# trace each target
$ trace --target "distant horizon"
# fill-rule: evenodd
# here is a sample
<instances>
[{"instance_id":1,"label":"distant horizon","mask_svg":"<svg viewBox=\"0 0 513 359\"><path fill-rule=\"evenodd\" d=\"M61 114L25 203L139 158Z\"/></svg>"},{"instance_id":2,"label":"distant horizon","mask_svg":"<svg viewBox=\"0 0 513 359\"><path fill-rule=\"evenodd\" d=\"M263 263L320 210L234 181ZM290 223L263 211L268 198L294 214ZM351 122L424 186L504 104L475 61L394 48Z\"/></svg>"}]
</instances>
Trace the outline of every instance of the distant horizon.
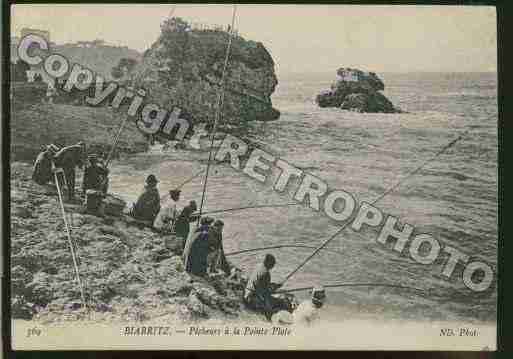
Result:
<instances>
[{"instance_id":1,"label":"distant horizon","mask_svg":"<svg viewBox=\"0 0 513 359\"><path fill-rule=\"evenodd\" d=\"M327 5L238 5L235 26L243 38L260 42L266 47L274 60L276 72L281 74L308 73L324 73L317 68L336 70L340 66L359 68L380 73L410 73L414 72L437 73L497 73L497 41L495 8L490 6L393 6ZM179 4L175 7L171 4L82 4L78 5L62 4L17 4L11 7L11 36L18 36L21 29L27 27L50 31L50 41L58 45L101 39L112 46L127 47L142 53L154 43L160 34L160 23L171 15L192 22L225 25L231 21L232 6L227 4ZM127 26L136 22L138 26Z\"/></svg>"}]
</instances>

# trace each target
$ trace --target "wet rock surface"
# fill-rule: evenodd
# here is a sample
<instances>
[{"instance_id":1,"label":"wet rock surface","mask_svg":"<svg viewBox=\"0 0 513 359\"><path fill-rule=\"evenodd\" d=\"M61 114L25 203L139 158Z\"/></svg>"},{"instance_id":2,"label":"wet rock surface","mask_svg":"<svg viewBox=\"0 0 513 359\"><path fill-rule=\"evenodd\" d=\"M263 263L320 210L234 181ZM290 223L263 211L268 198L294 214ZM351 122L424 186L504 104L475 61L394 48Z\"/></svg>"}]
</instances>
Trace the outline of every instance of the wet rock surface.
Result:
<instances>
[{"instance_id":1,"label":"wet rock surface","mask_svg":"<svg viewBox=\"0 0 513 359\"><path fill-rule=\"evenodd\" d=\"M381 113L398 113L402 111L393 105L380 91L384 90L385 86L382 80L373 72L365 72L357 69L345 68L340 68L337 71L336 81L331 85L331 90L326 90L317 95L316 100L319 107L338 107L342 109L358 112Z\"/></svg>"},{"instance_id":2,"label":"wet rock surface","mask_svg":"<svg viewBox=\"0 0 513 359\"><path fill-rule=\"evenodd\" d=\"M29 180L32 168L29 164L14 162L11 167L11 306L13 319L31 319L43 322L57 322L70 320L141 321L163 318L180 321L194 321L212 319L240 318L245 315L254 316L244 309L241 300L245 282L229 280L221 274L205 279L192 277L185 272L181 257L181 245L175 245L176 240L173 235L163 236L150 230L126 225L121 219L103 218L81 213L81 205L65 203L66 210L78 259L78 266L89 311L83 307L80 288L77 282L68 240L55 189L50 186L40 186Z\"/></svg>"}]
</instances>

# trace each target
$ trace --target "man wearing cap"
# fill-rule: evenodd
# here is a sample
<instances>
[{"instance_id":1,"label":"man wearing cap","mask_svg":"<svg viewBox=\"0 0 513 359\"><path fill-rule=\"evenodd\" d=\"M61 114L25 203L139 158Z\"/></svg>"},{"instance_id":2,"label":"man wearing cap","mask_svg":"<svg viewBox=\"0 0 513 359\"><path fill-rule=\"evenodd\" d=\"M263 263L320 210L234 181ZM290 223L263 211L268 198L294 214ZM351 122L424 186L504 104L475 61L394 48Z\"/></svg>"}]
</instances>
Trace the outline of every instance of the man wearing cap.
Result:
<instances>
[{"instance_id":1,"label":"man wearing cap","mask_svg":"<svg viewBox=\"0 0 513 359\"><path fill-rule=\"evenodd\" d=\"M230 275L231 271L231 266L228 262L224 253L223 242L222 244L223 237L222 233L224 225L223 221L217 219L209 229L208 240L209 247L208 262L209 272L216 272L219 270L225 271L226 275Z\"/></svg>"},{"instance_id":2,"label":"man wearing cap","mask_svg":"<svg viewBox=\"0 0 513 359\"><path fill-rule=\"evenodd\" d=\"M185 269L188 273L199 276L206 276L207 272L208 241L208 236L209 228L214 219L207 217L203 217L200 222L200 226L189 237L186 242L183 254Z\"/></svg>"},{"instance_id":3,"label":"man wearing cap","mask_svg":"<svg viewBox=\"0 0 513 359\"><path fill-rule=\"evenodd\" d=\"M151 174L147 177L144 192L140 195L133 208L131 213L134 218L141 221L145 221L150 222L152 226L155 219L160 210L160 196L157 187L158 180L156 179L155 175Z\"/></svg>"},{"instance_id":4,"label":"man wearing cap","mask_svg":"<svg viewBox=\"0 0 513 359\"><path fill-rule=\"evenodd\" d=\"M158 216L155 220L154 227L162 231L171 232L174 230L175 223L178 216L177 207L181 192L179 189L169 190L169 193L171 200L169 204L159 212Z\"/></svg>"},{"instance_id":5,"label":"man wearing cap","mask_svg":"<svg viewBox=\"0 0 513 359\"><path fill-rule=\"evenodd\" d=\"M197 210L197 204L193 199L188 206L184 207L178 216L175 223L175 230L176 236L184 241L184 245L189 236L190 230L190 223L196 221L198 217L192 214Z\"/></svg>"},{"instance_id":6,"label":"man wearing cap","mask_svg":"<svg viewBox=\"0 0 513 359\"><path fill-rule=\"evenodd\" d=\"M52 163L54 155L58 152L59 149L55 144L51 144L47 146L43 150L37 157L34 164L32 178L35 182L41 185L44 185L53 180L52 167Z\"/></svg>"},{"instance_id":7,"label":"man wearing cap","mask_svg":"<svg viewBox=\"0 0 513 359\"><path fill-rule=\"evenodd\" d=\"M310 326L316 323L320 320L320 309L323 305L326 299L325 289L321 286L320 286L313 289L311 299L305 301L301 303L293 313L294 319L294 324L299 325L306 326Z\"/></svg>"},{"instance_id":8,"label":"man wearing cap","mask_svg":"<svg viewBox=\"0 0 513 359\"><path fill-rule=\"evenodd\" d=\"M248 281L244 293L244 303L251 309L258 311L263 312L268 320L271 320L273 314L281 309L279 305L280 304L278 298L273 297L272 295L277 289L281 287L281 284L272 283L270 272L275 265L276 261L275 257L271 254L266 254L264 260L254 271Z\"/></svg>"},{"instance_id":9,"label":"man wearing cap","mask_svg":"<svg viewBox=\"0 0 513 359\"><path fill-rule=\"evenodd\" d=\"M106 194L108 189L108 169L100 165L98 158L96 154L90 154L88 157L88 165L85 167L84 172L82 184L82 192L85 194L87 190L91 189L93 190L100 191Z\"/></svg>"}]
</instances>

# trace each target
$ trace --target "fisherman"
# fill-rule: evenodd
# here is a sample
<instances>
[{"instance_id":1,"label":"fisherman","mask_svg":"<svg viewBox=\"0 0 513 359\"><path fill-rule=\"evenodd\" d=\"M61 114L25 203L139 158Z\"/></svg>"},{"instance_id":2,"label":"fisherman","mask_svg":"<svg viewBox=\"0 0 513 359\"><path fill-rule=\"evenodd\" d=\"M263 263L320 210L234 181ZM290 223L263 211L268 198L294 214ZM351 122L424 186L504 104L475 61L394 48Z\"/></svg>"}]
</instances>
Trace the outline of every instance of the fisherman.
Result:
<instances>
[{"instance_id":1,"label":"fisherman","mask_svg":"<svg viewBox=\"0 0 513 359\"><path fill-rule=\"evenodd\" d=\"M254 271L248 281L244 293L244 302L248 308L261 312L263 312L267 319L271 320L273 314L282 309L282 304L280 300L272 295L276 290L282 286L281 284L273 283L271 281L271 276L270 272L275 265L276 261L275 257L271 254L266 254L263 263L258 266Z\"/></svg>"},{"instance_id":2,"label":"fisherman","mask_svg":"<svg viewBox=\"0 0 513 359\"><path fill-rule=\"evenodd\" d=\"M183 254L184 265L187 272L194 275L203 277L207 275L208 238L208 234L210 225L213 221L213 219L209 217L203 217L200 222L200 226L190 235L186 242Z\"/></svg>"},{"instance_id":3,"label":"fisherman","mask_svg":"<svg viewBox=\"0 0 513 359\"><path fill-rule=\"evenodd\" d=\"M140 195L138 199L134 205L130 213L136 220L148 222L152 225L156 217L160 210L160 196L157 187L157 183L159 182L153 174L150 174L146 179L146 183L144 192Z\"/></svg>"},{"instance_id":4,"label":"fisherman","mask_svg":"<svg viewBox=\"0 0 513 359\"><path fill-rule=\"evenodd\" d=\"M61 149L55 154L54 159L55 167L63 169L64 178L68 191L68 199L73 201L75 190L75 166L82 168L84 163L85 145L83 142L78 142L77 144L65 147ZM60 183L63 184L64 182L61 176Z\"/></svg>"},{"instance_id":5,"label":"fisherman","mask_svg":"<svg viewBox=\"0 0 513 359\"><path fill-rule=\"evenodd\" d=\"M208 241L209 247L208 262L209 272L214 273L220 270L224 271L227 275L231 275L232 266L228 262L225 255L222 241L223 237L222 233L224 225L223 221L217 219L209 229Z\"/></svg>"},{"instance_id":6,"label":"fisherman","mask_svg":"<svg viewBox=\"0 0 513 359\"><path fill-rule=\"evenodd\" d=\"M44 185L53 180L52 167L52 163L55 153L57 153L59 149L56 145L50 144L38 155L34 164L32 178L35 182L41 185Z\"/></svg>"},{"instance_id":7,"label":"fisherman","mask_svg":"<svg viewBox=\"0 0 513 359\"><path fill-rule=\"evenodd\" d=\"M313 288L311 298L301 303L293 313L294 324L298 325L307 326L311 326L320 321L320 309L324 304L326 298L325 289L321 286Z\"/></svg>"},{"instance_id":8,"label":"fisherman","mask_svg":"<svg viewBox=\"0 0 513 359\"><path fill-rule=\"evenodd\" d=\"M175 230L176 236L184 241L184 245L189 236L190 228L190 223L197 220L197 216L192 215L197 209L197 204L193 199L188 206L184 207L178 216L175 225Z\"/></svg>"},{"instance_id":9,"label":"fisherman","mask_svg":"<svg viewBox=\"0 0 513 359\"><path fill-rule=\"evenodd\" d=\"M174 189L169 191L169 195L171 199L171 203L160 211L156 219L155 220L154 227L159 230L163 232L174 232L174 228L176 220L178 216L177 207L181 192L179 189Z\"/></svg>"},{"instance_id":10,"label":"fisherman","mask_svg":"<svg viewBox=\"0 0 513 359\"><path fill-rule=\"evenodd\" d=\"M88 156L89 164L85 167L84 172L82 186L82 192L86 195L86 191L90 189L100 191L106 195L108 188L108 178L109 170L101 165L98 160L98 156L95 154L91 154Z\"/></svg>"}]
</instances>

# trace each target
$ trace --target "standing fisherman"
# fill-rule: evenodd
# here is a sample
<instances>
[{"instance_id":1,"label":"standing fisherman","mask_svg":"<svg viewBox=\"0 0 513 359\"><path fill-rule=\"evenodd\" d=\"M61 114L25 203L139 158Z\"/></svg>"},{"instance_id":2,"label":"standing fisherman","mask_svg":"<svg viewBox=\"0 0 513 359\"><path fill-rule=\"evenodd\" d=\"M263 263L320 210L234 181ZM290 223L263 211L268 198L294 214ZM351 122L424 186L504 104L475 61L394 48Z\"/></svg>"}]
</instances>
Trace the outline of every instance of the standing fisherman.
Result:
<instances>
[{"instance_id":1,"label":"standing fisherman","mask_svg":"<svg viewBox=\"0 0 513 359\"><path fill-rule=\"evenodd\" d=\"M137 220L142 221L149 222L151 226L160 210L160 196L157 187L156 188L158 181L155 176L156 175L150 174L147 178L144 192L140 195L138 199L134 205L130 214Z\"/></svg>"},{"instance_id":2,"label":"standing fisherman","mask_svg":"<svg viewBox=\"0 0 513 359\"><path fill-rule=\"evenodd\" d=\"M201 221L200 227L196 229L196 231L190 235L186 242L183 256L185 269L188 273L199 276L206 276L207 272L208 241L208 234L210 225L213 221L213 219L209 217L203 217Z\"/></svg>"},{"instance_id":3,"label":"standing fisherman","mask_svg":"<svg viewBox=\"0 0 513 359\"><path fill-rule=\"evenodd\" d=\"M54 158L55 166L63 169L66 184L68 191L68 199L73 201L75 192L75 166L82 168L84 163L85 148L85 144L82 142L78 142L77 144L65 147L60 150L55 154ZM61 184L64 182L61 176L60 177Z\"/></svg>"},{"instance_id":4,"label":"standing fisherman","mask_svg":"<svg viewBox=\"0 0 513 359\"><path fill-rule=\"evenodd\" d=\"M108 188L108 176L109 170L98 163L98 158L96 154L90 154L88 158L89 162L84 171L82 185L82 192L86 195L86 191L90 189L100 191L106 195Z\"/></svg>"},{"instance_id":5,"label":"standing fisherman","mask_svg":"<svg viewBox=\"0 0 513 359\"><path fill-rule=\"evenodd\" d=\"M197 218L197 216L193 216L193 214L197 209L197 204L193 199L189 204L189 205L183 208L177 219L175 223L175 228L176 236L184 241L184 245L189 236L190 228L190 223L195 221Z\"/></svg>"},{"instance_id":6,"label":"standing fisherman","mask_svg":"<svg viewBox=\"0 0 513 359\"><path fill-rule=\"evenodd\" d=\"M59 148L53 144L49 144L51 145L46 146L46 149L38 155L35 161L33 169L32 179L37 183L41 185L44 185L53 180L52 167L52 163L54 156L59 150Z\"/></svg>"},{"instance_id":7,"label":"standing fisherman","mask_svg":"<svg viewBox=\"0 0 513 359\"><path fill-rule=\"evenodd\" d=\"M275 257L271 254L266 254L263 263L256 268L248 281L244 294L244 301L248 308L261 312L263 312L267 319L271 320L273 314L281 309L281 303L279 299L272 296L272 295L277 289L281 287L281 284L273 283L271 281L271 276L270 272L275 265L276 261Z\"/></svg>"},{"instance_id":8,"label":"standing fisherman","mask_svg":"<svg viewBox=\"0 0 513 359\"><path fill-rule=\"evenodd\" d=\"M226 275L230 275L231 271L231 266L228 262L225 255L222 240L223 242L223 235L222 233L224 225L223 221L217 219L210 228L209 233L208 241L209 245L208 264L210 272L216 272L219 270L225 271Z\"/></svg>"}]
</instances>

